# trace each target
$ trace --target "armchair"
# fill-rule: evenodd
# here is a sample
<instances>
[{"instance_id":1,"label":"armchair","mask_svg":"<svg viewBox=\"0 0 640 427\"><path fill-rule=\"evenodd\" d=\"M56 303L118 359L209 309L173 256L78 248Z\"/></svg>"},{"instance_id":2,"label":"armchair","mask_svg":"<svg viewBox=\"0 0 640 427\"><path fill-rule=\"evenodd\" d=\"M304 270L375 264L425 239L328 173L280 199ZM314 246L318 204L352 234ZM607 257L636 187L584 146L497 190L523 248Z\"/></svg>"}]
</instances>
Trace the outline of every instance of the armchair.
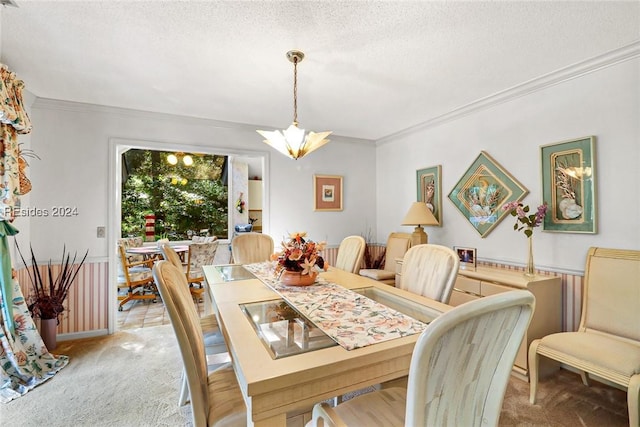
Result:
<instances>
[{"instance_id":1,"label":"armchair","mask_svg":"<svg viewBox=\"0 0 640 427\"><path fill-rule=\"evenodd\" d=\"M581 320L577 331L555 333L533 341L529 346L530 390L530 401L533 405L536 400L540 356L554 360L579 370L583 383L588 387L590 374L626 388L630 427L640 426L639 402L640 398L640 312L637 305L640 300L640 251L611 249L592 247L588 251L585 273Z\"/></svg>"},{"instance_id":2,"label":"armchair","mask_svg":"<svg viewBox=\"0 0 640 427\"><path fill-rule=\"evenodd\" d=\"M383 269L360 269L359 274L363 276L368 277L381 282L393 286L395 285L395 277L396 269L395 258L403 258L408 249L411 247L412 234L404 233L394 233L396 232L390 234L387 240L385 252L385 259Z\"/></svg>"}]
</instances>

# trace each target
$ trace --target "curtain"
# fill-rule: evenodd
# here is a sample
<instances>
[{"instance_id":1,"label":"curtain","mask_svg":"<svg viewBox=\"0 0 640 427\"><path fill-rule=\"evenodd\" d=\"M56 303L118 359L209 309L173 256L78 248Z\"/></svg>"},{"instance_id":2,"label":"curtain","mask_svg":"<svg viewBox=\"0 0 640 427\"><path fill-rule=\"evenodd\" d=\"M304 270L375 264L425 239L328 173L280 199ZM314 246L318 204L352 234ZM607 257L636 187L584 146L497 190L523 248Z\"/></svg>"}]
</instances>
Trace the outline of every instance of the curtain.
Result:
<instances>
[{"instance_id":1,"label":"curtain","mask_svg":"<svg viewBox=\"0 0 640 427\"><path fill-rule=\"evenodd\" d=\"M52 376L69 362L66 356L53 356L45 347L29 312L18 282L13 279L12 266L8 245L8 238L19 231L11 225L14 215L14 209L19 207L19 196L21 192L20 148L18 142L18 135L31 133L32 125L23 104L22 92L24 85L7 66L0 64L0 345L0 402L5 403L24 394L29 390Z\"/></svg>"}]
</instances>

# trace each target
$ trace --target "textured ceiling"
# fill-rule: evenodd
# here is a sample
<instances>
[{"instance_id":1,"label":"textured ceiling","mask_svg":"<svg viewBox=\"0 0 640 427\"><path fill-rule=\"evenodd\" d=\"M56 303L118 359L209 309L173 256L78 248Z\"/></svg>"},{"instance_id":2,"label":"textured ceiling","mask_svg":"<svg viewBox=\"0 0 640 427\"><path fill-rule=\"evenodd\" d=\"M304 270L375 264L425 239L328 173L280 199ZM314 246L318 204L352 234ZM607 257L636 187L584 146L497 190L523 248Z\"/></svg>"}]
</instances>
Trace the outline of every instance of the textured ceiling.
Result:
<instances>
[{"instance_id":1,"label":"textured ceiling","mask_svg":"<svg viewBox=\"0 0 640 427\"><path fill-rule=\"evenodd\" d=\"M371 1L35 1L15 0L19 7L1 8L1 62L7 64L26 84L28 90L39 97L106 105L243 123L266 129L287 127L292 119L292 64L284 57L287 50L298 48L307 55L298 68L299 121L303 127L317 131L332 130L335 134L375 140L429 120L474 101L567 66L640 40L640 1L601 1L545 2Z\"/></svg>"}]
</instances>

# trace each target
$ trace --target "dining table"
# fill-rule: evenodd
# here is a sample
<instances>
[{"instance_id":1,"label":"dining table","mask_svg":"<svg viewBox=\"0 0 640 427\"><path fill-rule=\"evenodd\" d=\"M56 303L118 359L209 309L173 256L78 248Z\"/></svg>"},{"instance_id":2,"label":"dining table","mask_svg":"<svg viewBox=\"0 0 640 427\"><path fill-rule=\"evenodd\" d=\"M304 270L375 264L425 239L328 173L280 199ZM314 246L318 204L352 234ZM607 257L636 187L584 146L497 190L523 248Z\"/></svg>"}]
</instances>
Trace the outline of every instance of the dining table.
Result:
<instances>
[{"instance_id":1,"label":"dining table","mask_svg":"<svg viewBox=\"0 0 640 427\"><path fill-rule=\"evenodd\" d=\"M126 249L126 254L138 255L142 255L146 259L153 259L157 258L162 255L162 249L157 245L150 245L144 246L130 247ZM170 246L177 252L183 262L184 260L184 254L189 251L189 245L177 244L174 245L170 244Z\"/></svg>"},{"instance_id":2,"label":"dining table","mask_svg":"<svg viewBox=\"0 0 640 427\"><path fill-rule=\"evenodd\" d=\"M205 310L215 314L226 342L235 372L247 409L247 424L255 426L303 426L310 418L313 405L361 389L402 379L408 375L413 348L420 334L430 322L451 307L431 299L332 267L318 275L317 283L303 287L284 286L280 283L272 262L244 265L211 265L203 267L209 298L205 298Z\"/></svg>"}]
</instances>

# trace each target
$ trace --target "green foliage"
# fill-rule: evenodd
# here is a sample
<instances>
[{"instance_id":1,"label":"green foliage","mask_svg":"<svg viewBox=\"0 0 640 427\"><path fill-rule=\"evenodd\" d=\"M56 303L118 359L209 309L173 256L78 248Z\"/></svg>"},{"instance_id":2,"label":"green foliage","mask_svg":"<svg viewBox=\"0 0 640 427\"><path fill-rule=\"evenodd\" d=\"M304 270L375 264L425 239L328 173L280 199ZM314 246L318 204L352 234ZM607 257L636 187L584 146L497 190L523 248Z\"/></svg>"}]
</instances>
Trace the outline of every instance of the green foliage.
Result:
<instances>
[{"instance_id":1,"label":"green foliage","mask_svg":"<svg viewBox=\"0 0 640 427\"><path fill-rule=\"evenodd\" d=\"M194 162L193 166L185 166L180 162L176 165L169 165L166 161L166 156L171 153L145 150L131 150L123 154L125 168L129 174L123 179L122 196L122 235L145 235L145 214L154 213L156 217L155 230L156 235L161 235L173 240L187 239L189 230L195 232L207 228L211 235L226 238L228 227L228 191L221 178L225 157L212 155L192 155Z\"/></svg>"}]
</instances>

